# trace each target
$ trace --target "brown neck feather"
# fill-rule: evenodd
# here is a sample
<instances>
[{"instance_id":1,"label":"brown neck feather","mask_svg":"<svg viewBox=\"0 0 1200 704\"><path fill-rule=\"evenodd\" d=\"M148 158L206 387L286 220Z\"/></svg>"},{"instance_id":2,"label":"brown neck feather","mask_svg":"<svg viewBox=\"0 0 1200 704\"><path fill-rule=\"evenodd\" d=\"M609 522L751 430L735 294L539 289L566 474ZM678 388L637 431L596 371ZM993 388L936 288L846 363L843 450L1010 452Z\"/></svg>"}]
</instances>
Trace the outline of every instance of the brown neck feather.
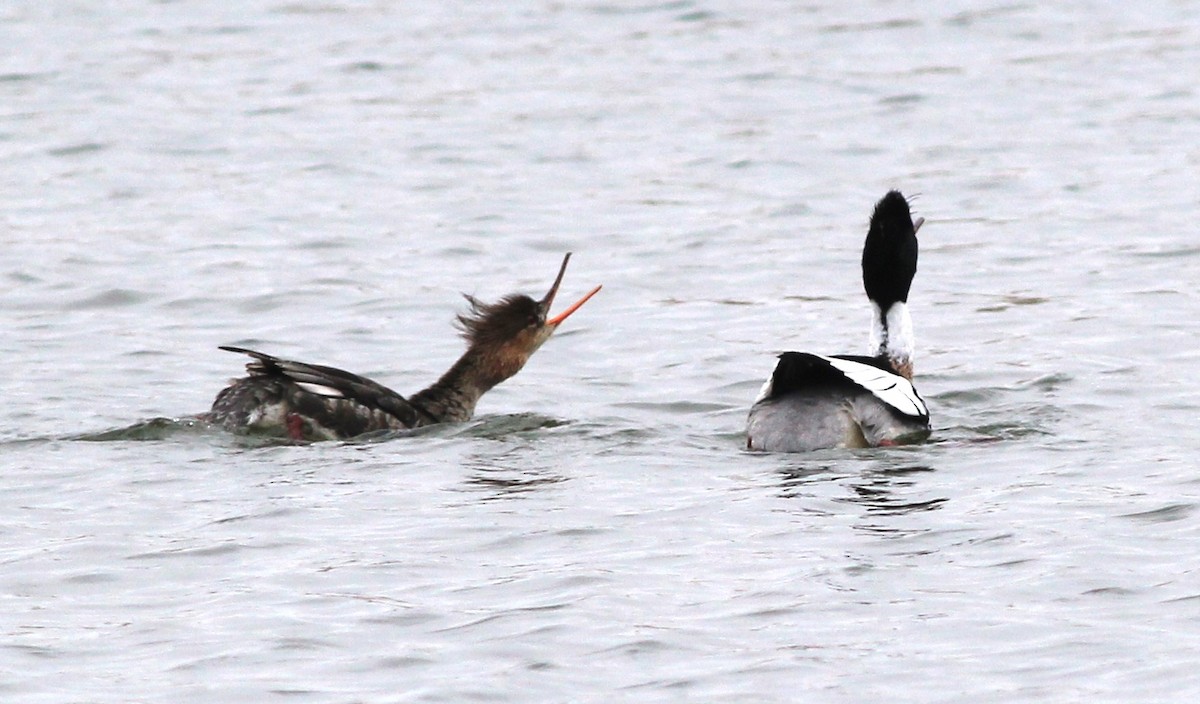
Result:
<instances>
[{"instance_id":1,"label":"brown neck feather","mask_svg":"<svg viewBox=\"0 0 1200 704\"><path fill-rule=\"evenodd\" d=\"M482 395L518 372L527 359L472 345L438 381L411 397L410 401L429 417L421 425L438 422L460 422L468 420L473 416L476 404Z\"/></svg>"}]
</instances>

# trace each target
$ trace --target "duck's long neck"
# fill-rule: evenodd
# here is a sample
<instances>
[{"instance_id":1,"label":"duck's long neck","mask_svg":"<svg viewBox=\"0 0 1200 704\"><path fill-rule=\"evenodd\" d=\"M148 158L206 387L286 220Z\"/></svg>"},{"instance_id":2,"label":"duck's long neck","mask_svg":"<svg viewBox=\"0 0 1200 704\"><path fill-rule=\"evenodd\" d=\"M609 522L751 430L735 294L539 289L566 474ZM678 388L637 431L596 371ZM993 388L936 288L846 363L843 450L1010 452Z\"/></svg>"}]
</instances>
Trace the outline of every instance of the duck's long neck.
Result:
<instances>
[{"instance_id":1,"label":"duck's long neck","mask_svg":"<svg viewBox=\"0 0 1200 704\"><path fill-rule=\"evenodd\" d=\"M877 302L871 300L873 315L870 338L870 348L873 356L886 358L896 373L910 380L912 379L914 349L915 345L911 318L906 303L902 301L893 302L885 312Z\"/></svg>"},{"instance_id":2,"label":"duck's long neck","mask_svg":"<svg viewBox=\"0 0 1200 704\"><path fill-rule=\"evenodd\" d=\"M426 416L422 425L439 422L461 422L472 418L477 403L484 394L519 370L519 365L510 372L505 364L499 364L495 357L471 347L434 384L412 396L409 400Z\"/></svg>"}]
</instances>

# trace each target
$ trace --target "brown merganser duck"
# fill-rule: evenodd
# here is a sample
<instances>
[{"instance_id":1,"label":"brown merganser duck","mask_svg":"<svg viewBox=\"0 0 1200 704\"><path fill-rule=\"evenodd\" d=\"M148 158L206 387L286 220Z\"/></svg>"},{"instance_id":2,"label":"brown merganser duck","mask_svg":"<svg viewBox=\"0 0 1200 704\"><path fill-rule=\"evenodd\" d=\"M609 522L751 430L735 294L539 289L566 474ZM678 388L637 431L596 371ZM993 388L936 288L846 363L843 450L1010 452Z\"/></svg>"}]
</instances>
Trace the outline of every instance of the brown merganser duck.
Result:
<instances>
[{"instance_id":1,"label":"brown merganser duck","mask_svg":"<svg viewBox=\"0 0 1200 704\"><path fill-rule=\"evenodd\" d=\"M826 356L800 352L783 352L770 379L766 382L748 414L747 449L765 451L798 452L837 447L870 447L923 441L931 433L928 408L911 383L913 368L913 334L907 299L917 266L918 244L916 233L925 219L912 220L909 204L900 192L892 190L875 205L862 255L863 284L874 311L870 339L871 356L840 355Z\"/></svg>"},{"instance_id":2,"label":"brown merganser duck","mask_svg":"<svg viewBox=\"0 0 1200 704\"><path fill-rule=\"evenodd\" d=\"M245 348L222 346L224 350L248 355L254 359L247 364L248 376L235 380L217 395L210 412L201 418L235 431L280 435L296 440L322 440L345 439L373 431L408 429L442 422L470 420L481 395L517 373L561 323L601 289L599 285L561 313L549 319L550 307L560 286L571 254L566 255L550 290L539 302L522 294L512 294L491 305L466 295L470 310L457 318L469 348L438 381L408 399L369 379L335 368L286 360Z\"/></svg>"}]
</instances>

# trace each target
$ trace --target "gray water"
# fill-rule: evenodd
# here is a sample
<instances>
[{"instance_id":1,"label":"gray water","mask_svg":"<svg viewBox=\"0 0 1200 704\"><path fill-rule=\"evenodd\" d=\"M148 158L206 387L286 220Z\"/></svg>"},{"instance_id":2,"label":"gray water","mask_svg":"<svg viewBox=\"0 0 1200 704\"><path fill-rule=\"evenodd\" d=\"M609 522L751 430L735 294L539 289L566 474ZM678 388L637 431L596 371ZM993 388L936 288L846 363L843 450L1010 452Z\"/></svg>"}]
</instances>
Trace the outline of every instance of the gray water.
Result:
<instances>
[{"instance_id":1,"label":"gray water","mask_svg":"<svg viewBox=\"0 0 1200 704\"><path fill-rule=\"evenodd\" d=\"M1200 10L1194 2L946 2L924 9L882 0L830 3L487 3L258 0L234 3L53 1L0 7L0 380L0 698L14 702L866 702L1191 701L1200 695L1200 475L1196 472L1200 167ZM203 409L244 361L215 347L227 343L351 369L410 394L436 378L463 349L450 323L467 294L542 293L566 250L575 252L563 297L605 284L517 376L485 397L473 422L380 441L262 446L178 420ZM862 353L869 319L856 264L872 203L894 186L927 218L911 304L918 341L917 383L933 412L933 441L909 448L773 456L742 451L745 413L780 350Z\"/></svg>"}]
</instances>

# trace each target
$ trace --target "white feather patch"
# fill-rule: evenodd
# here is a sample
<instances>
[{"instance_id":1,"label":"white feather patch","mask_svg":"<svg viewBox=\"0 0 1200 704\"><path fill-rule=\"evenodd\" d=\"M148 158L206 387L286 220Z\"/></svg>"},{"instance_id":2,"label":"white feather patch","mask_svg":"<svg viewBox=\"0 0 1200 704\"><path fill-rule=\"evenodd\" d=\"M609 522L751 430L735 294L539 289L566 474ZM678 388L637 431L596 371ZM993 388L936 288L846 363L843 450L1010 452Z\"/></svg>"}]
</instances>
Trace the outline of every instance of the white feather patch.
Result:
<instances>
[{"instance_id":1,"label":"white feather patch","mask_svg":"<svg viewBox=\"0 0 1200 704\"><path fill-rule=\"evenodd\" d=\"M886 322L887 330L887 357L894 361L909 361L913 358L915 345L911 316L905 302L896 302L888 309Z\"/></svg>"},{"instance_id":2,"label":"white feather patch","mask_svg":"<svg viewBox=\"0 0 1200 704\"><path fill-rule=\"evenodd\" d=\"M336 388L310 382L293 382L300 388L316 395L333 398L344 398L344 394Z\"/></svg>"},{"instance_id":3,"label":"white feather patch","mask_svg":"<svg viewBox=\"0 0 1200 704\"><path fill-rule=\"evenodd\" d=\"M883 313L878 303L871 299L872 317L872 321L870 331L868 356L878 356L885 353L888 335Z\"/></svg>"},{"instance_id":4,"label":"white feather patch","mask_svg":"<svg viewBox=\"0 0 1200 704\"><path fill-rule=\"evenodd\" d=\"M898 302L891 304L885 315L878 304L871 300L872 318L868 355L873 356L885 356L896 362L909 361L914 357L915 345L911 316L906 303Z\"/></svg>"},{"instance_id":5,"label":"white feather patch","mask_svg":"<svg viewBox=\"0 0 1200 704\"><path fill-rule=\"evenodd\" d=\"M767 378L767 379L761 388L759 393L752 405L757 404L770 396L773 390L773 374Z\"/></svg>"},{"instance_id":6,"label":"white feather patch","mask_svg":"<svg viewBox=\"0 0 1200 704\"><path fill-rule=\"evenodd\" d=\"M852 381L868 391L881 401L905 415L915 417L928 416L928 409L909 381L900 376L863 363L828 357L821 357Z\"/></svg>"}]
</instances>

